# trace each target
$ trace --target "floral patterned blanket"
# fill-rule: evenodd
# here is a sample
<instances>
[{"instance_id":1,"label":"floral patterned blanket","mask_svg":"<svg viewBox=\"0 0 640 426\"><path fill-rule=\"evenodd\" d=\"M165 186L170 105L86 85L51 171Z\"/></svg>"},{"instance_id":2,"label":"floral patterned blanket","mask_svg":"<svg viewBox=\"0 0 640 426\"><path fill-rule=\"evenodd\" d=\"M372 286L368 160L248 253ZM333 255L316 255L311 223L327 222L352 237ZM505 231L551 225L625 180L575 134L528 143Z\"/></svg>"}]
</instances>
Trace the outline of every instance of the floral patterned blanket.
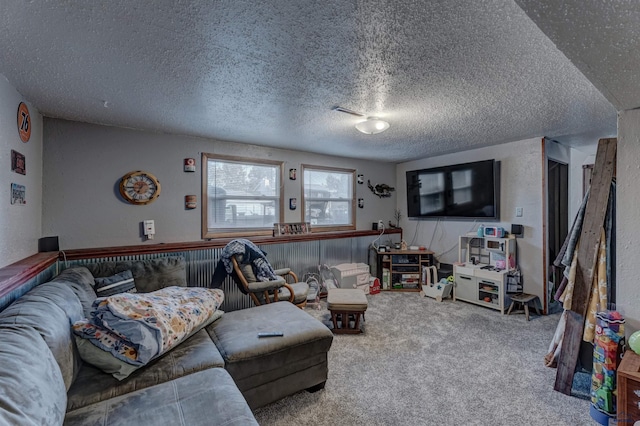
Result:
<instances>
[{"instance_id":1,"label":"floral patterned blanket","mask_svg":"<svg viewBox=\"0 0 640 426\"><path fill-rule=\"evenodd\" d=\"M224 300L223 290L194 287L179 287L175 286L148 293L124 293L94 300L91 318L73 324L74 333L89 340L96 346L110 353L118 359L134 365L143 365L174 347L196 331L208 324Z\"/></svg>"}]
</instances>

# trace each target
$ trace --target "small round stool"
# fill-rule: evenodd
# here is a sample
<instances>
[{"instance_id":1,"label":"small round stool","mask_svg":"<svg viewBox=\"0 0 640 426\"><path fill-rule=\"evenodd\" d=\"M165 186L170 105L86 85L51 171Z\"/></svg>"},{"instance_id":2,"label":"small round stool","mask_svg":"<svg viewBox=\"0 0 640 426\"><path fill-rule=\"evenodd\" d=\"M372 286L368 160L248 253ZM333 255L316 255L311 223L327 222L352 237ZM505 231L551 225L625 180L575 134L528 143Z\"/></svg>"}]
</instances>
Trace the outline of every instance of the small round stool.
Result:
<instances>
[{"instance_id":1,"label":"small round stool","mask_svg":"<svg viewBox=\"0 0 640 426\"><path fill-rule=\"evenodd\" d=\"M524 309L525 316L527 321L529 321L529 303L532 302L535 309L538 315L542 315L538 307L538 303L539 299L538 296L524 293L518 293L509 295L512 301L507 312L509 316L516 303L523 305ZM513 312L516 313L516 311Z\"/></svg>"}]
</instances>

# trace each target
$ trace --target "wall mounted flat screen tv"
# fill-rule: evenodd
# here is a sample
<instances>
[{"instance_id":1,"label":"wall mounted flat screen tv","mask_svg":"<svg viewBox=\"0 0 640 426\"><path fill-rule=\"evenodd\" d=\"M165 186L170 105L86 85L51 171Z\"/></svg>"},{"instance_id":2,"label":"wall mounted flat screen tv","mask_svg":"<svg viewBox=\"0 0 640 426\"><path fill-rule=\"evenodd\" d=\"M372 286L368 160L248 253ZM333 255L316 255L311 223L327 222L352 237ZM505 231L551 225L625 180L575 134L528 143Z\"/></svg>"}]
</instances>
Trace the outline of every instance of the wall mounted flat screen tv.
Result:
<instances>
[{"instance_id":1,"label":"wall mounted flat screen tv","mask_svg":"<svg viewBox=\"0 0 640 426\"><path fill-rule=\"evenodd\" d=\"M500 177L499 168L500 163L494 160L487 160L475 162L452 165L406 172L407 194L407 207L408 217L415 218L479 219L488 220L499 220Z\"/></svg>"}]
</instances>

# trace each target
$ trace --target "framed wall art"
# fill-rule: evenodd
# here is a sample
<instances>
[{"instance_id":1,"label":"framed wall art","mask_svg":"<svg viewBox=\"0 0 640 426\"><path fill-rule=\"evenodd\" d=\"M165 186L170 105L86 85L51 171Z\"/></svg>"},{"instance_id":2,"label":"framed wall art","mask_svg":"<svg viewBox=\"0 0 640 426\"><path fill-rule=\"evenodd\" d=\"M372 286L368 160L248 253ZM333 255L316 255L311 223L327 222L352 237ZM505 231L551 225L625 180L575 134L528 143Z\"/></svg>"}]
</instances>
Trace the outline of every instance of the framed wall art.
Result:
<instances>
[{"instance_id":1,"label":"framed wall art","mask_svg":"<svg viewBox=\"0 0 640 426\"><path fill-rule=\"evenodd\" d=\"M196 160L193 158L185 158L184 161L184 172L195 172L196 170Z\"/></svg>"},{"instance_id":2,"label":"framed wall art","mask_svg":"<svg viewBox=\"0 0 640 426\"><path fill-rule=\"evenodd\" d=\"M294 235L298 235L307 234L311 232L311 227L309 222L299 222L295 223L275 223L274 225L273 236Z\"/></svg>"},{"instance_id":3,"label":"framed wall art","mask_svg":"<svg viewBox=\"0 0 640 426\"><path fill-rule=\"evenodd\" d=\"M24 205L26 204L26 189L24 185L20 185L15 183L11 183L11 204Z\"/></svg>"},{"instance_id":4,"label":"framed wall art","mask_svg":"<svg viewBox=\"0 0 640 426\"><path fill-rule=\"evenodd\" d=\"M24 155L14 150L11 150L11 159L12 171L24 175L26 174L26 161Z\"/></svg>"}]
</instances>

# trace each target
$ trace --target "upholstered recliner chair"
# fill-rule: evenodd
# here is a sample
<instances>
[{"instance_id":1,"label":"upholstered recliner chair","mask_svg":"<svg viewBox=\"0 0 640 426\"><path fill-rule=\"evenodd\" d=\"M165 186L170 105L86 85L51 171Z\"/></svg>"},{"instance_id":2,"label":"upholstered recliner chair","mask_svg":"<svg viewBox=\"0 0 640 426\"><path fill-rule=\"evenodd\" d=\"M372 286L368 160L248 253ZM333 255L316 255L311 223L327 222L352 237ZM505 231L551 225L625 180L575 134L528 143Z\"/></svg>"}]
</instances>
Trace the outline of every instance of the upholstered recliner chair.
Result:
<instances>
[{"instance_id":1,"label":"upholstered recliner chair","mask_svg":"<svg viewBox=\"0 0 640 426\"><path fill-rule=\"evenodd\" d=\"M301 308L306 306L309 289L309 285L305 282L299 282L296 274L288 268L274 269L277 279L266 281L261 281L257 279L253 269L252 263L242 263L243 255L234 255L230 258L233 265L234 272L233 277L237 284L246 291L256 305L260 305L273 302L282 301L288 301Z\"/></svg>"}]
</instances>

